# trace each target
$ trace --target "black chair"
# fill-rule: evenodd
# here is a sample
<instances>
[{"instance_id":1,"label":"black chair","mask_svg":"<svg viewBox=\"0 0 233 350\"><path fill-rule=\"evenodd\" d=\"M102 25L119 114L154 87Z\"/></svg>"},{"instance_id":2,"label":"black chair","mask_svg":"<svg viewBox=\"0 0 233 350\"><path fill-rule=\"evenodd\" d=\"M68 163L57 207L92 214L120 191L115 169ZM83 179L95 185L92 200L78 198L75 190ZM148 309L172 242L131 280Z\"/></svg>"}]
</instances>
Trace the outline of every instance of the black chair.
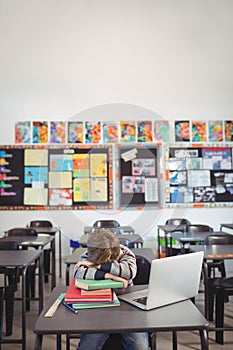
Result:
<instances>
[{"instance_id":1,"label":"black chair","mask_svg":"<svg viewBox=\"0 0 233 350\"><path fill-rule=\"evenodd\" d=\"M51 249L44 249L43 252L44 271L44 281L47 282L48 282L48 276L50 273L50 264L51 258L50 260L52 250ZM39 228L48 227L53 227L52 223L50 221L46 220L32 220L34 221L30 221L29 227L36 228L41 227Z\"/></svg>"},{"instance_id":2,"label":"black chair","mask_svg":"<svg viewBox=\"0 0 233 350\"><path fill-rule=\"evenodd\" d=\"M114 220L98 220L94 222L93 227L100 228L109 228L113 233L117 235L120 234L120 228L119 230L120 225L118 221Z\"/></svg>"},{"instance_id":3,"label":"black chair","mask_svg":"<svg viewBox=\"0 0 233 350\"><path fill-rule=\"evenodd\" d=\"M151 262L146 259L146 258L142 256L136 255L137 271L137 273L134 279L133 280L133 284L136 285L147 284L149 283L149 279L151 267Z\"/></svg>"},{"instance_id":4,"label":"black chair","mask_svg":"<svg viewBox=\"0 0 233 350\"><path fill-rule=\"evenodd\" d=\"M98 220L94 222L93 227L104 228L113 228L120 227L120 225L118 221L114 220Z\"/></svg>"},{"instance_id":5,"label":"black chair","mask_svg":"<svg viewBox=\"0 0 233 350\"><path fill-rule=\"evenodd\" d=\"M17 283L19 274L19 270L17 268L9 267L0 268L0 275L2 275L4 279L4 286L0 286L0 345L1 343L3 324L3 319L4 299L5 301L5 309L6 331L6 336L10 336L12 334L13 326L14 303L15 297L15 292L17 289ZM0 241L0 250L18 250L19 248L17 242L9 241Z\"/></svg>"},{"instance_id":6,"label":"black chair","mask_svg":"<svg viewBox=\"0 0 233 350\"><path fill-rule=\"evenodd\" d=\"M10 236L33 236L37 237L38 234L37 233L34 229L30 228L13 228L15 229L11 229L7 231L7 235Z\"/></svg>"},{"instance_id":7,"label":"black chair","mask_svg":"<svg viewBox=\"0 0 233 350\"><path fill-rule=\"evenodd\" d=\"M205 302L206 318L210 321L214 320L213 319L214 299L216 292L215 284L222 280L222 278L226 278L226 273L225 269L224 260L214 260L212 261L205 262L204 267L204 272L205 294ZM209 245L222 245L233 244L233 235L227 233L225 234L211 234L205 238L204 244ZM216 269L220 272L221 276L216 276Z\"/></svg>"},{"instance_id":8,"label":"black chair","mask_svg":"<svg viewBox=\"0 0 233 350\"><path fill-rule=\"evenodd\" d=\"M166 220L165 225L179 226L180 225L191 225L191 223L188 219L184 218L171 218ZM170 239L170 243L168 243L167 248L165 245L166 252L169 248L170 252L170 255L176 255L180 252L181 248L179 247L174 247L175 244L177 244L177 242L172 240L171 236ZM178 229L172 232L179 232L181 231L177 228ZM183 233L183 230L182 231Z\"/></svg>"},{"instance_id":9,"label":"black chair","mask_svg":"<svg viewBox=\"0 0 233 350\"><path fill-rule=\"evenodd\" d=\"M212 234L206 237L205 242L204 240L204 245L222 245L233 244L233 235L227 233L225 234ZM214 278L215 277L215 273L216 267L221 273L221 277L226 277L226 273L225 269L224 260L213 260L212 262L208 262L208 277L211 277L211 274Z\"/></svg>"},{"instance_id":10,"label":"black chair","mask_svg":"<svg viewBox=\"0 0 233 350\"><path fill-rule=\"evenodd\" d=\"M192 233L207 232L213 232L213 228L208 225L200 224L189 224L191 225L187 225L186 230L186 232L190 233L194 232Z\"/></svg>"},{"instance_id":11,"label":"black chair","mask_svg":"<svg viewBox=\"0 0 233 350\"><path fill-rule=\"evenodd\" d=\"M26 310L29 311L30 309L30 291L31 293L31 298L35 298L35 274L37 266L37 264L36 263L32 263L29 267L27 271L26 282L26 295L27 299L26 306ZM15 228L7 231L8 236L17 236L24 237L31 236L36 237L38 236L37 231L32 228ZM23 249L21 250L25 250L28 248L25 246L21 248Z\"/></svg>"},{"instance_id":12,"label":"black chair","mask_svg":"<svg viewBox=\"0 0 233 350\"><path fill-rule=\"evenodd\" d=\"M227 277L229 278L224 278L215 280L214 285L216 297L215 310L215 327L217 328L216 333L216 343L224 345L224 302L229 299L228 298L228 297L233 295L233 277Z\"/></svg>"}]
</instances>

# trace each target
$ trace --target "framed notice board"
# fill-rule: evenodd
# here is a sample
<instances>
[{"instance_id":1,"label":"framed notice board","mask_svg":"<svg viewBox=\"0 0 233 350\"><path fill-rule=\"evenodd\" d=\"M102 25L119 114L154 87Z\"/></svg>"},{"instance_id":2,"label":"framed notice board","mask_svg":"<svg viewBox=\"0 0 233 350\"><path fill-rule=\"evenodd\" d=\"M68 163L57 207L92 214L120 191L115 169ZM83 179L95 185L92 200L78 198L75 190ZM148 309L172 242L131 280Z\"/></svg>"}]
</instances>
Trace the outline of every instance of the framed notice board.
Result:
<instances>
[{"instance_id":1,"label":"framed notice board","mask_svg":"<svg viewBox=\"0 0 233 350\"><path fill-rule=\"evenodd\" d=\"M222 144L212 145L208 144L196 145L191 144L187 145L182 144L182 146L177 145L173 146L167 146L166 153L166 202L168 206L179 205L183 206L188 205L195 207L205 206L209 207L220 206L233 206L233 172L232 159L233 155L232 148L232 144Z\"/></svg>"},{"instance_id":2,"label":"framed notice board","mask_svg":"<svg viewBox=\"0 0 233 350\"><path fill-rule=\"evenodd\" d=\"M75 210L80 209L95 209L97 208L108 209L112 208L113 198L112 173L112 145L84 145L78 144L79 145L23 146L0 146L0 210L28 210L71 209Z\"/></svg>"},{"instance_id":3,"label":"framed notice board","mask_svg":"<svg viewBox=\"0 0 233 350\"><path fill-rule=\"evenodd\" d=\"M160 172L160 147L151 144L145 145L140 145L118 145L119 173L119 201L120 207L125 207L142 209L159 206L161 201L160 188L161 175Z\"/></svg>"}]
</instances>

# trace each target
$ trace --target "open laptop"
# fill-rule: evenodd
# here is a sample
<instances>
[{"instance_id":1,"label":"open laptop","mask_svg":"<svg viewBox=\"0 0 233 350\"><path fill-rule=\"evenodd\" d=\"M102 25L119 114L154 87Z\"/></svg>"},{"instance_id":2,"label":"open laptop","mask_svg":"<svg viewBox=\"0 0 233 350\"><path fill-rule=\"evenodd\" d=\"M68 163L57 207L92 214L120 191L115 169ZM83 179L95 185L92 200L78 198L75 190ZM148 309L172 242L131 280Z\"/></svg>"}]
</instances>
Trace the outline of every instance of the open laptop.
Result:
<instances>
[{"instance_id":1,"label":"open laptop","mask_svg":"<svg viewBox=\"0 0 233 350\"><path fill-rule=\"evenodd\" d=\"M135 306L144 310L148 310L156 308L194 297L198 294L204 251L194 253L184 254L160 259L156 259L152 261L148 288L144 290L118 295L119 299L123 300Z\"/></svg>"}]
</instances>

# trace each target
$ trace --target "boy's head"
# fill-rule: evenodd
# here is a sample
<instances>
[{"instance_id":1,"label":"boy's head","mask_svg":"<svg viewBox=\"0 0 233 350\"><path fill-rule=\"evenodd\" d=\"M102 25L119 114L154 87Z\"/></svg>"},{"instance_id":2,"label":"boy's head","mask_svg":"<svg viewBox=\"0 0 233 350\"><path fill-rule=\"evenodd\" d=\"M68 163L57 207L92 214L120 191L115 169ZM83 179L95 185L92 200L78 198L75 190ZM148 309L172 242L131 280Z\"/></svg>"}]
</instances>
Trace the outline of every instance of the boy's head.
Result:
<instances>
[{"instance_id":1,"label":"boy's head","mask_svg":"<svg viewBox=\"0 0 233 350\"><path fill-rule=\"evenodd\" d=\"M97 265L111 262L117 259L120 253L120 243L117 237L110 229L106 228L98 228L100 229L95 229L93 233L89 234L87 242L88 256L88 260L92 262L93 264Z\"/></svg>"}]
</instances>

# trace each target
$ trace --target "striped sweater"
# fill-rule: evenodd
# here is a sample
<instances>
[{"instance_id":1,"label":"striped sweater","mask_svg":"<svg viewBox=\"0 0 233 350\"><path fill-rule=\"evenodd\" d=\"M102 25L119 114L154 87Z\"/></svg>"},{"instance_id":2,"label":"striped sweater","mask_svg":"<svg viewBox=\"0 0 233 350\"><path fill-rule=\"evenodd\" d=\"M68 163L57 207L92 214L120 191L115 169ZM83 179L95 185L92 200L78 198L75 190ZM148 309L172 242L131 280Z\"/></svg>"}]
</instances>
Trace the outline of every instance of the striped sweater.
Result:
<instances>
[{"instance_id":1,"label":"striped sweater","mask_svg":"<svg viewBox=\"0 0 233 350\"><path fill-rule=\"evenodd\" d=\"M76 264L74 270L74 278L89 279L94 279L99 280L105 278L105 273L110 273L116 276L124 278L128 280L128 284L129 286L133 284L133 279L136 275L137 269L135 254L131 250L125 246L121 245L121 249L120 258L110 263L105 263L101 265L100 269L93 267L80 266L78 269ZM80 256L80 261L84 260L88 260L88 255L87 251Z\"/></svg>"}]
</instances>

